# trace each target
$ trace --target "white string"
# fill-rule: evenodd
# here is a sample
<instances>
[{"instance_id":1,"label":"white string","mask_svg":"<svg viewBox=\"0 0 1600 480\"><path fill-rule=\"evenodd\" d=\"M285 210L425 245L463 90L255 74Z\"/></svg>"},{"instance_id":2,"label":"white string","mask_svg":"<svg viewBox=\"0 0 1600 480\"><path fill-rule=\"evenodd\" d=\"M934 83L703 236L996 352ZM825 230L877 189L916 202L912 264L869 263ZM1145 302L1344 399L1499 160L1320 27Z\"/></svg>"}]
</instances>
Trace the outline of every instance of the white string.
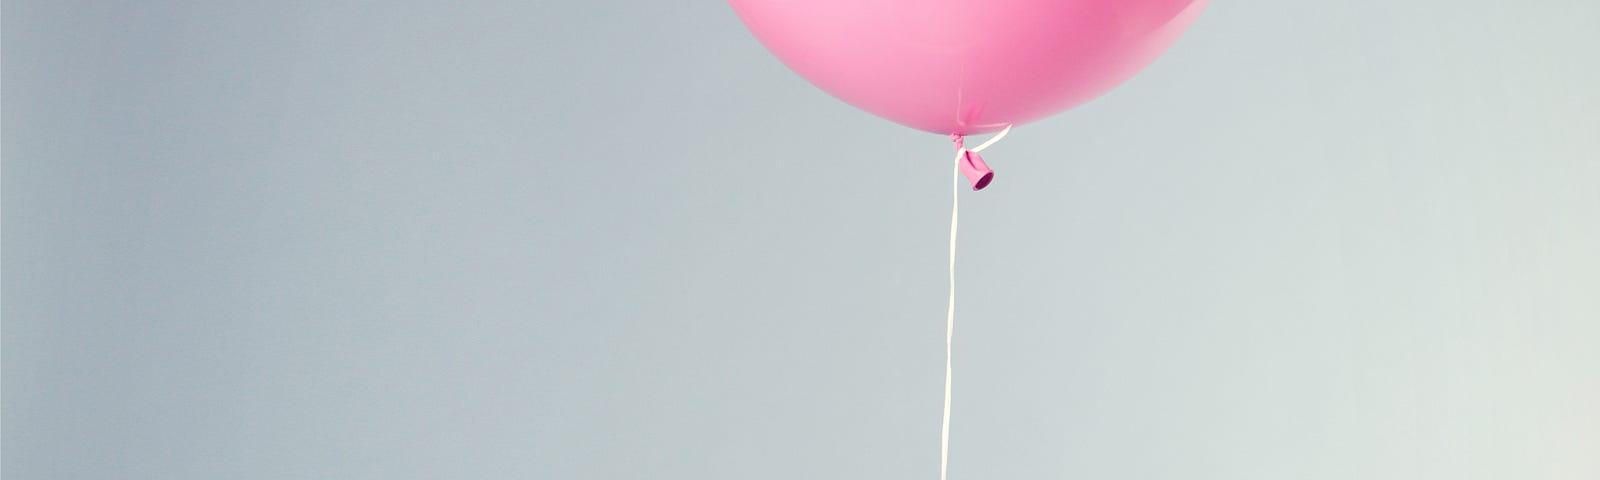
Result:
<instances>
[{"instance_id":1,"label":"white string","mask_svg":"<svg viewBox=\"0 0 1600 480\"><path fill-rule=\"evenodd\" d=\"M996 143L1007 135L1012 127L1012 125L1008 125L1007 127L977 147L969 149L974 152L979 152Z\"/></svg>"},{"instance_id":2,"label":"white string","mask_svg":"<svg viewBox=\"0 0 1600 480\"><path fill-rule=\"evenodd\" d=\"M957 148L953 174L949 266L949 297L947 313L946 359L943 415L941 433L941 453L940 480L947 480L949 433L951 406L952 350L954 322L955 290L955 262L959 204L959 191L961 175L960 164L966 151L979 152L994 144L1007 135L1012 126L1008 125L1005 129L973 149Z\"/></svg>"},{"instance_id":3,"label":"white string","mask_svg":"<svg viewBox=\"0 0 1600 480\"><path fill-rule=\"evenodd\" d=\"M1008 134L1012 126L1008 125L1007 127L977 147L969 149L965 148L958 148L956 151L955 160L957 163L958 174L959 172L959 163L965 153L969 151L974 152L980 152L996 143ZM956 181L959 183L959 179Z\"/></svg>"},{"instance_id":4,"label":"white string","mask_svg":"<svg viewBox=\"0 0 1600 480\"><path fill-rule=\"evenodd\" d=\"M952 188L952 209L950 239L949 270L949 297L947 315L946 363L942 428L941 433L941 453L940 480L947 480L948 452L951 405L951 362L954 320L955 292L955 261L959 203L959 190L961 175L959 163L962 157L958 151L954 172ZM993 139L978 148L989 146Z\"/></svg>"}]
</instances>

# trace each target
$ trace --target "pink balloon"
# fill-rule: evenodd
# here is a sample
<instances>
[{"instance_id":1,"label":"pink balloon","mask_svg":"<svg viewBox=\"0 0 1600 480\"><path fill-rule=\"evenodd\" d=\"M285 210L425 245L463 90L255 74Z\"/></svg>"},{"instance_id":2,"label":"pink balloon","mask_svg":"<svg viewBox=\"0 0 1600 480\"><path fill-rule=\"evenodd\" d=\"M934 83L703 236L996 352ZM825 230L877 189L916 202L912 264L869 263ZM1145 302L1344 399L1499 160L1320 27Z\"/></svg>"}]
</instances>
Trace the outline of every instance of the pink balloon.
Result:
<instances>
[{"instance_id":1,"label":"pink balloon","mask_svg":"<svg viewBox=\"0 0 1600 480\"><path fill-rule=\"evenodd\" d=\"M903 125L935 133L965 135L990 132L1051 116L1097 97L1134 75L1173 43L1202 10L1208 0L728 0L733 8L758 39L786 65L826 92L854 106Z\"/></svg>"}]
</instances>

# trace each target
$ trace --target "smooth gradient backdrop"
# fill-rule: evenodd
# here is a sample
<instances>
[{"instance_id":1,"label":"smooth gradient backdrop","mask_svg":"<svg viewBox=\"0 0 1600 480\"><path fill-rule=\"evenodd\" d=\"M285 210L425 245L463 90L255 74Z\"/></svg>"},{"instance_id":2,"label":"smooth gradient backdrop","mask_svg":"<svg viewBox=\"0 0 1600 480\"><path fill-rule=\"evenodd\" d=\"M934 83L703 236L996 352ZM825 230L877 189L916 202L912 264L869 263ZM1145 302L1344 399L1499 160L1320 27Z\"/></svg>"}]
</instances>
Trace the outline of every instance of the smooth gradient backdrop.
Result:
<instances>
[{"instance_id":1,"label":"smooth gradient backdrop","mask_svg":"<svg viewBox=\"0 0 1600 480\"><path fill-rule=\"evenodd\" d=\"M838 103L789 72L758 45L724 2L7 1L3 8L3 473L5 479L929 479L937 477L951 149L947 139L897 126ZM1600 29L1600 4L1593 1L1217 1L1165 57L1117 91L1067 114L1019 128L984 155L998 173L993 187L962 199L951 479L1600 479Z\"/></svg>"}]
</instances>

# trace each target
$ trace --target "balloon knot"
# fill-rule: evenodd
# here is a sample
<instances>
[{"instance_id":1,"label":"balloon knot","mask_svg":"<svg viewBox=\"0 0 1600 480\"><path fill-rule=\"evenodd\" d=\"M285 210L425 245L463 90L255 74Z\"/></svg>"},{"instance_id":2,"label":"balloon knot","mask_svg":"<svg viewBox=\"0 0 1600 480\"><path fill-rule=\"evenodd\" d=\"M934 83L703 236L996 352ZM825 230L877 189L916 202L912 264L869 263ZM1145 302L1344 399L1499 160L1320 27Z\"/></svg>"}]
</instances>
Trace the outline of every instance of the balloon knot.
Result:
<instances>
[{"instance_id":1,"label":"balloon knot","mask_svg":"<svg viewBox=\"0 0 1600 480\"><path fill-rule=\"evenodd\" d=\"M955 149L960 150L964 148L964 136L960 134L951 133L950 138L955 145Z\"/></svg>"}]
</instances>

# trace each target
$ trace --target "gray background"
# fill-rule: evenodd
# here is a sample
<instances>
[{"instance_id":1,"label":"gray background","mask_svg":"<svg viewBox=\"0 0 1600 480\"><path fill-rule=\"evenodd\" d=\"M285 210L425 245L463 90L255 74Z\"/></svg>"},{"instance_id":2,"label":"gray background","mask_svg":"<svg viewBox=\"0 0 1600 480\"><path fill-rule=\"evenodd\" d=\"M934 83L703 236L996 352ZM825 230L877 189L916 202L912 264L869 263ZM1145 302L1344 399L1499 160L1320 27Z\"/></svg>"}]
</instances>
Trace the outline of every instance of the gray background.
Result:
<instances>
[{"instance_id":1,"label":"gray background","mask_svg":"<svg viewBox=\"0 0 1600 480\"><path fill-rule=\"evenodd\" d=\"M5 479L565 478L936 478L950 181L948 141L863 114L815 90L768 55L719 0L689 2L6 2L4 6L3 471ZM992 189L964 196L951 478L1324 479L1600 479L1600 2L1368 1L1217 1L1168 55L1116 92L1056 118L1022 127L986 155L999 172Z\"/></svg>"}]
</instances>

